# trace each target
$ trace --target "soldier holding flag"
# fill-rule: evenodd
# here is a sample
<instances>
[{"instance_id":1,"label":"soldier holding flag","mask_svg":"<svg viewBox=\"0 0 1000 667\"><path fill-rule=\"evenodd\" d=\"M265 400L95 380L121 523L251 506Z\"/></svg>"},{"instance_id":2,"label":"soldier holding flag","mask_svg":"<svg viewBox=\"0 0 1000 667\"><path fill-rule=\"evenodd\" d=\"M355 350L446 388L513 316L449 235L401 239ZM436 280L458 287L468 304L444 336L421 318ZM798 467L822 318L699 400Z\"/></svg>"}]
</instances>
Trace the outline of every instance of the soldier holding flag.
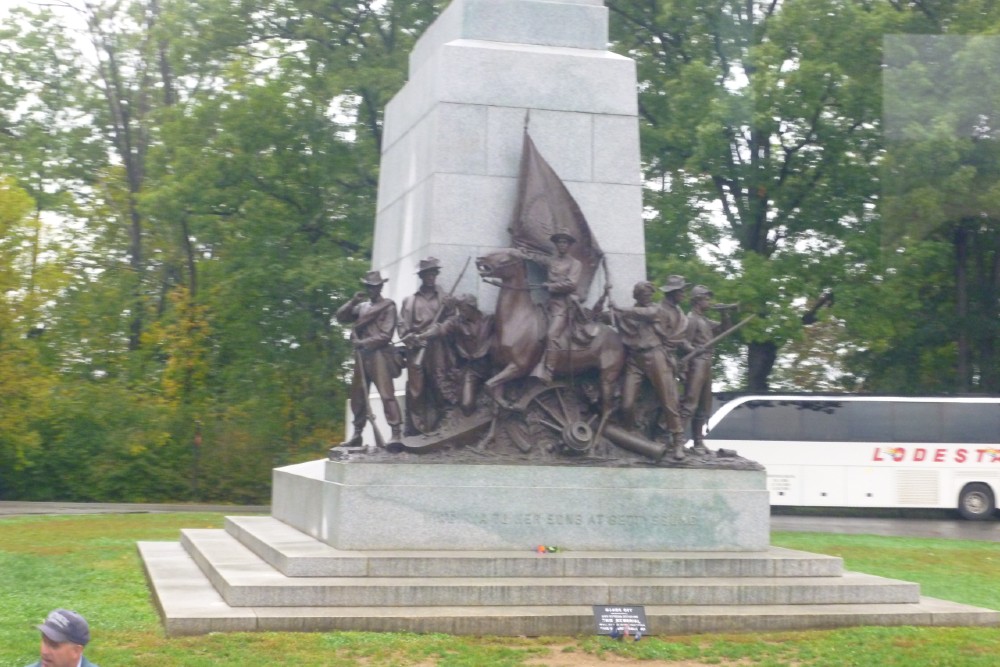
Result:
<instances>
[{"instance_id":1,"label":"soldier holding flag","mask_svg":"<svg viewBox=\"0 0 1000 667\"><path fill-rule=\"evenodd\" d=\"M523 250L519 251L523 258L536 262L545 268L547 273L546 281L542 285L548 294L546 309L548 316L548 325L546 337L546 345L541 359L531 374L547 383L551 382L553 372L549 358L553 350L567 347L573 317L580 309L578 292L583 274L583 264L569 253L570 247L577 241L568 231L558 230L549 237L556 250L555 255L546 255Z\"/></svg>"},{"instance_id":2,"label":"soldier holding flag","mask_svg":"<svg viewBox=\"0 0 1000 667\"><path fill-rule=\"evenodd\" d=\"M546 309L549 318L543 358L531 373L548 383L552 376L550 354L554 348L566 349L572 332L572 320L580 311L580 302L585 300L596 272L601 265L603 254L580 207L557 174L538 151L529 134L525 129L520 170L518 200L511 228L514 245L520 252L522 257L538 264L546 270L546 279L542 286L548 297Z\"/></svg>"}]
</instances>

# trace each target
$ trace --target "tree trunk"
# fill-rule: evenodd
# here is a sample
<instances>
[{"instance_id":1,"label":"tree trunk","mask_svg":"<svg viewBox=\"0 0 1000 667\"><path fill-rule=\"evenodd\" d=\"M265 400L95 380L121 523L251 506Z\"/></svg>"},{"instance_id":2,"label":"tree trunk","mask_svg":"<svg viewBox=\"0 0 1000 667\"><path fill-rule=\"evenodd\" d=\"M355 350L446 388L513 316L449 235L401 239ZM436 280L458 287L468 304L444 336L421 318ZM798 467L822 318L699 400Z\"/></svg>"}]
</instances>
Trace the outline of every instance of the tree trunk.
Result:
<instances>
[{"instance_id":1,"label":"tree trunk","mask_svg":"<svg viewBox=\"0 0 1000 667\"><path fill-rule=\"evenodd\" d=\"M129 239L129 265L133 272L134 287L132 296L133 300L133 309L129 326L129 350L134 351L140 349L144 323L144 313L143 282L144 266L142 252L142 219L138 209L136 198L137 192L131 192L129 196L129 212L130 216Z\"/></svg>"},{"instance_id":2,"label":"tree trunk","mask_svg":"<svg viewBox=\"0 0 1000 667\"><path fill-rule=\"evenodd\" d=\"M968 273L967 269L969 249L968 230L961 221L955 229L953 240L955 252L956 328L955 335L957 347L956 377L955 388L960 393L966 393L970 391L971 369L970 357L971 353L968 328Z\"/></svg>"},{"instance_id":3,"label":"tree trunk","mask_svg":"<svg viewBox=\"0 0 1000 667\"><path fill-rule=\"evenodd\" d=\"M191 241L190 230L186 214L181 216L181 241L188 273L188 288L192 301L196 298L198 285L197 278L197 265L194 246Z\"/></svg>"},{"instance_id":4,"label":"tree trunk","mask_svg":"<svg viewBox=\"0 0 1000 667\"><path fill-rule=\"evenodd\" d=\"M990 244L982 244L985 257L983 273L980 277L983 283L983 297L981 303L983 310L983 321L990 323L984 330L980 342L978 354L981 380L979 389L983 392L993 394L1000 392L1000 362L997 358L996 342L1000 328L997 324L1000 319L1000 307L998 307L998 294L1000 294L1000 235L994 233L989 236Z\"/></svg>"},{"instance_id":5,"label":"tree trunk","mask_svg":"<svg viewBox=\"0 0 1000 667\"><path fill-rule=\"evenodd\" d=\"M764 342L751 342L748 346L747 390L751 393L767 393L769 389L768 379L776 360L777 352L777 345L771 341Z\"/></svg>"}]
</instances>

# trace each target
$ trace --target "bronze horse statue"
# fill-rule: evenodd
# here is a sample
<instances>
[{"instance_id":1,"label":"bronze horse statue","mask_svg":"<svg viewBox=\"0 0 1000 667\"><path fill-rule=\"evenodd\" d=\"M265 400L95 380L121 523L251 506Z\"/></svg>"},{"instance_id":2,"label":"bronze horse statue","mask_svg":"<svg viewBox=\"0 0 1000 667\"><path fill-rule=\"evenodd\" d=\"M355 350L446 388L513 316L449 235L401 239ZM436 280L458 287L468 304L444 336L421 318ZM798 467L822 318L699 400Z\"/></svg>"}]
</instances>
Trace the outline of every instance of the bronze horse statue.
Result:
<instances>
[{"instance_id":1,"label":"bronze horse statue","mask_svg":"<svg viewBox=\"0 0 1000 667\"><path fill-rule=\"evenodd\" d=\"M545 311L532 300L525 259L514 249L505 249L476 258L477 269L484 280L499 287L500 291L495 311L495 331L494 366L502 369L485 382L497 404L504 405L503 386L508 381L525 377L533 370L540 360L544 350L547 325ZM571 342L567 348L551 351L549 358L556 377L597 369L600 379L602 423L612 411L614 391L623 370L625 361L625 350L617 331L604 324L594 324L587 343Z\"/></svg>"}]
</instances>

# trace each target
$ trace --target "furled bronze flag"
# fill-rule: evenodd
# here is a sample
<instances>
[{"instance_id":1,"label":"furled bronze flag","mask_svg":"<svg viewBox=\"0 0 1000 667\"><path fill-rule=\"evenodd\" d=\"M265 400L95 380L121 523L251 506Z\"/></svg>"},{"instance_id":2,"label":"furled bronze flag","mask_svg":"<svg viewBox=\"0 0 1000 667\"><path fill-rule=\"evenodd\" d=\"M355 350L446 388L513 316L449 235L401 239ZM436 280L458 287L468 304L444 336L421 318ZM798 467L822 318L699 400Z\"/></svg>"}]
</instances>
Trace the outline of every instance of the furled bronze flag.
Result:
<instances>
[{"instance_id":1,"label":"furled bronze flag","mask_svg":"<svg viewBox=\"0 0 1000 667\"><path fill-rule=\"evenodd\" d=\"M549 237L558 231L571 234L577 241L570 248L569 253L581 262L584 268L577 295L582 299L586 298L593 279L600 265L603 254L579 206L559 177L538 151L527 130L525 128L520 169L518 199L510 229L515 246L551 255L554 249Z\"/></svg>"}]
</instances>

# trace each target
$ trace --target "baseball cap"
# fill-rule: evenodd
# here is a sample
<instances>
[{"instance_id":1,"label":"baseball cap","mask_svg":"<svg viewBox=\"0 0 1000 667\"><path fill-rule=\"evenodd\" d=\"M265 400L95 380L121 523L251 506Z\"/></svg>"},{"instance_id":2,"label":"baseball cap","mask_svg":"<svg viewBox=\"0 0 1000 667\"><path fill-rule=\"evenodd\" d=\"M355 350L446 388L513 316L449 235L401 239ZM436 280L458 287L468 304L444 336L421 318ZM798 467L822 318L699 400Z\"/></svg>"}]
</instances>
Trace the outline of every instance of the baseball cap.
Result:
<instances>
[{"instance_id":1,"label":"baseball cap","mask_svg":"<svg viewBox=\"0 0 1000 667\"><path fill-rule=\"evenodd\" d=\"M44 622L36 627L47 637L53 641L60 643L72 643L80 645L86 645L90 639L89 627L87 621L78 613L64 609L56 609L49 614Z\"/></svg>"}]
</instances>

